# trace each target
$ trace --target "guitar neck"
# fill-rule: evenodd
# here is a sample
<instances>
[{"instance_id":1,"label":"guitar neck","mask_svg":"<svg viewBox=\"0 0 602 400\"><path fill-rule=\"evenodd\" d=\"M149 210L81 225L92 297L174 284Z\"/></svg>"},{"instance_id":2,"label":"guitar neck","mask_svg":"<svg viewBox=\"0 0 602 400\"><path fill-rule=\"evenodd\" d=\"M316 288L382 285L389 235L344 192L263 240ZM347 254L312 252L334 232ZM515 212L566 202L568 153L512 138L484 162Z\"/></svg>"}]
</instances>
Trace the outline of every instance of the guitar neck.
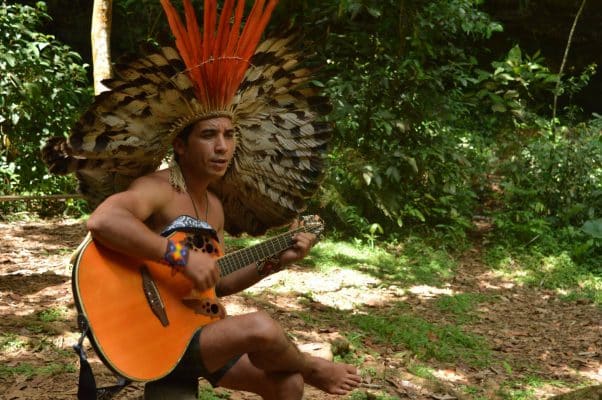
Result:
<instances>
[{"instance_id":1,"label":"guitar neck","mask_svg":"<svg viewBox=\"0 0 602 400\"><path fill-rule=\"evenodd\" d=\"M294 230L283 233L256 245L239 250L228 254L218 259L217 263L222 277L232 273L250 264L278 254L292 246L293 242L292 238L296 233L309 231L303 226Z\"/></svg>"}]
</instances>

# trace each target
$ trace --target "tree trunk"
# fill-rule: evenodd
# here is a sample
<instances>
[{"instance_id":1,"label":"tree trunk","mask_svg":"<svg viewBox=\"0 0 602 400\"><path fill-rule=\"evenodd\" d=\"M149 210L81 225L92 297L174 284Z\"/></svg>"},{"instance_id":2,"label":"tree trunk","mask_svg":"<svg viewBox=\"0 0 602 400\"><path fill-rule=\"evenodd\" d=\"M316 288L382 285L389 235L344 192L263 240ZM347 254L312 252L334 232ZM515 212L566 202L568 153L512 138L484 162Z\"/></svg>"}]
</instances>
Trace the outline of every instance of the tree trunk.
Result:
<instances>
[{"instance_id":1,"label":"tree trunk","mask_svg":"<svg viewBox=\"0 0 602 400\"><path fill-rule=\"evenodd\" d=\"M100 82L103 80L111 77L110 40L112 16L112 0L94 0L94 5L92 19L91 38L93 67L94 89L96 95L109 89Z\"/></svg>"}]
</instances>

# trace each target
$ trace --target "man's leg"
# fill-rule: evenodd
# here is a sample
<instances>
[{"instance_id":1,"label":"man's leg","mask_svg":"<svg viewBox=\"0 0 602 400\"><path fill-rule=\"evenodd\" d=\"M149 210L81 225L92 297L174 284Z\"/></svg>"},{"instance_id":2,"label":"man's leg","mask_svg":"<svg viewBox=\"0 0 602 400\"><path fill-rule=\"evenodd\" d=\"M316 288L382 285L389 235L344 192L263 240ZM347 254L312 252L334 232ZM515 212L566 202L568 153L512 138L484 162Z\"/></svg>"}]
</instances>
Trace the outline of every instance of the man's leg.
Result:
<instances>
[{"instance_id":1,"label":"man's leg","mask_svg":"<svg viewBox=\"0 0 602 400\"><path fill-rule=\"evenodd\" d=\"M265 400L302 400L304 389L304 380L300 373L269 373L254 366L246 354L235 363L218 383L222 387L234 390L241 390L258 394Z\"/></svg>"},{"instance_id":2,"label":"man's leg","mask_svg":"<svg viewBox=\"0 0 602 400\"><path fill-rule=\"evenodd\" d=\"M204 327L200 337L201 357L206 369L212 372L222 367L232 358L241 354L246 354L249 361L237 366L241 374L236 375L242 377L246 373L253 373L251 366L265 374L265 380L262 384L274 384L275 377L282 378L298 374L302 377L304 382L331 394L344 394L358 386L361 380L355 368L351 365L334 363L326 360L301 353L287 337L282 328L266 313L261 311L245 315L230 317ZM226 388L237 370L233 367L219 383ZM250 389L239 388L243 390L257 391ZM254 375L255 379L259 379L259 375ZM294 381L297 378L286 378Z\"/></svg>"}]
</instances>

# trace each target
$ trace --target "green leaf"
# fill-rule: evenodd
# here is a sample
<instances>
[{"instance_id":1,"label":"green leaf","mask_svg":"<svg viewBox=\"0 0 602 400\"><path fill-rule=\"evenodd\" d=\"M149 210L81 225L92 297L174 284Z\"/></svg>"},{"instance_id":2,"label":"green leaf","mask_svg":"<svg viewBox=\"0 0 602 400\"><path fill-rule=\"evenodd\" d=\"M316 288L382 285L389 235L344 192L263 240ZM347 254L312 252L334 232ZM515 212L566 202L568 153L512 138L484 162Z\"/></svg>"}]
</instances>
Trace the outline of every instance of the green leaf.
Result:
<instances>
[{"instance_id":1,"label":"green leaf","mask_svg":"<svg viewBox=\"0 0 602 400\"><path fill-rule=\"evenodd\" d=\"M404 157L406 160L410 165L416 174L417 173L419 172L418 167L415 158L411 157Z\"/></svg>"},{"instance_id":2,"label":"green leaf","mask_svg":"<svg viewBox=\"0 0 602 400\"><path fill-rule=\"evenodd\" d=\"M496 103L491 106L492 111L497 112L503 113L507 111L507 109L505 105L501 103Z\"/></svg>"},{"instance_id":3,"label":"green leaf","mask_svg":"<svg viewBox=\"0 0 602 400\"><path fill-rule=\"evenodd\" d=\"M367 186L368 184L368 187L371 183L373 176L372 172L366 171L367 172L363 172L362 176Z\"/></svg>"},{"instance_id":4,"label":"green leaf","mask_svg":"<svg viewBox=\"0 0 602 400\"><path fill-rule=\"evenodd\" d=\"M519 63L522 62L522 53L520 47L517 45L512 48L508 54L508 60L511 61Z\"/></svg>"},{"instance_id":5,"label":"green leaf","mask_svg":"<svg viewBox=\"0 0 602 400\"><path fill-rule=\"evenodd\" d=\"M583 232L593 237L598 239L602 239L602 218L598 219L592 220L590 220L584 223L584 224L581 229Z\"/></svg>"},{"instance_id":6,"label":"green leaf","mask_svg":"<svg viewBox=\"0 0 602 400\"><path fill-rule=\"evenodd\" d=\"M379 18L381 15L381 10L377 9L376 8L367 6L366 8L369 14L374 17L377 18Z\"/></svg>"}]
</instances>

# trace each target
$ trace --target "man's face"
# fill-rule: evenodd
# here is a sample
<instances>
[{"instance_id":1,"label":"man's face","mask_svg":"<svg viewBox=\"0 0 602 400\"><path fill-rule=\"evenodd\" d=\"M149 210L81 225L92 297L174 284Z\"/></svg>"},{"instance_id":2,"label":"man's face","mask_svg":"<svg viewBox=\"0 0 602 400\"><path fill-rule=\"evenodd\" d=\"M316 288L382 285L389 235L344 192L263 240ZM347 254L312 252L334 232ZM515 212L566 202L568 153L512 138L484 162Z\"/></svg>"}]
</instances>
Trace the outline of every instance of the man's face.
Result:
<instances>
[{"instance_id":1,"label":"man's face","mask_svg":"<svg viewBox=\"0 0 602 400\"><path fill-rule=\"evenodd\" d=\"M174 149L177 153L179 158L180 166L199 177L206 177L210 179L215 179L224 175L233 156L236 144L235 133L231 120L225 117L218 117L197 122L193 127L192 130L185 144L181 139L177 139L174 143Z\"/></svg>"}]
</instances>

